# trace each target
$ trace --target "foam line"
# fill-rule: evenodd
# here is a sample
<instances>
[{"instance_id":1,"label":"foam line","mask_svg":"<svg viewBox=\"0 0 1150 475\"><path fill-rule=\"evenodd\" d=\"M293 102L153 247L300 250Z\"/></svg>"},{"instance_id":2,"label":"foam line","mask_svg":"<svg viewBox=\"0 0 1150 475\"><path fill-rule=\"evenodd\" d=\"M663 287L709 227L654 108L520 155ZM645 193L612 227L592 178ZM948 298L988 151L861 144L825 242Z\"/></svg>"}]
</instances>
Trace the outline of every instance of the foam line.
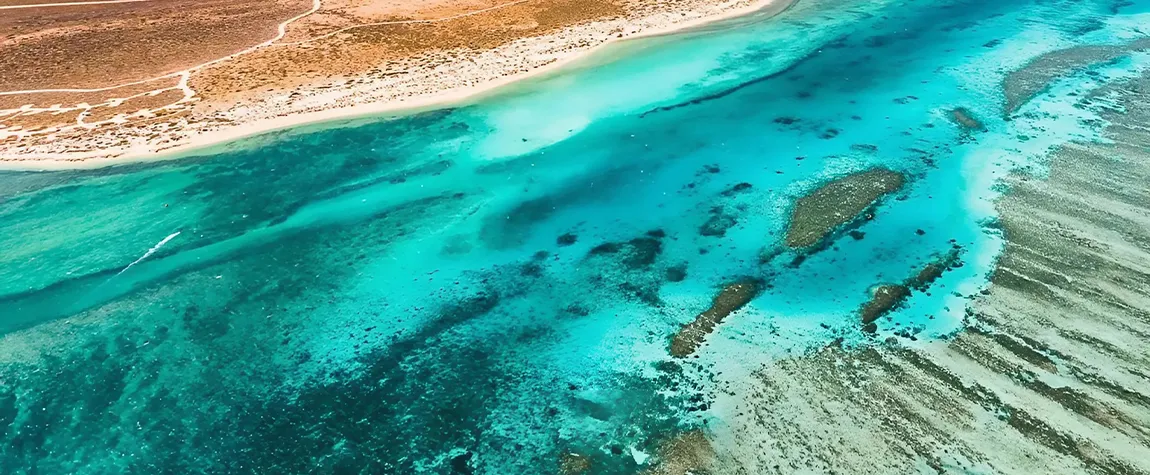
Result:
<instances>
[{"instance_id":1,"label":"foam line","mask_svg":"<svg viewBox=\"0 0 1150 475\"><path fill-rule=\"evenodd\" d=\"M164 245L182 233L178 231L166 237L150 249L141 257L131 263L118 273L117 276L122 274L132 267L150 256L160 249Z\"/></svg>"}]
</instances>

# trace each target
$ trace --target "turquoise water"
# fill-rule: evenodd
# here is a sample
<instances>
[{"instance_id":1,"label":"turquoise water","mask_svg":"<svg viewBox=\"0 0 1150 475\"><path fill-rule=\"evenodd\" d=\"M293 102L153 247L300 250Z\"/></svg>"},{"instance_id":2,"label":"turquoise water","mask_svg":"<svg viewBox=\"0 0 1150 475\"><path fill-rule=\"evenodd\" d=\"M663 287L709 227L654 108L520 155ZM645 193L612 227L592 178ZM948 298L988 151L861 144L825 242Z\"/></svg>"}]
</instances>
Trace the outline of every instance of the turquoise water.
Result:
<instances>
[{"instance_id":1,"label":"turquoise water","mask_svg":"<svg viewBox=\"0 0 1150 475\"><path fill-rule=\"evenodd\" d=\"M888 339L912 346L961 332L968 297L983 289L1002 244L992 210L998 179L1014 169L1041 172L1041 154L1062 142L1095 139L1100 126L1091 111L1072 107L1074 95L1146 67L1140 54L1090 67L1048 87L1011 117L1003 115L1003 76L1039 54L1082 44L1121 44L1141 36L1150 3L1079 0L922 1L802 0L778 16L754 15L675 35L621 43L567 68L451 108L279 132L169 161L72 172L0 174L0 418L4 423L0 473L554 473L561 452L590 456L598 473L632 473L643 469L659 440L696 427L722 427L748 373L764 361L833 343L864 347ZM782 242L793 200L828 180L879 166L907 173L910 184L858 229L862 239L843 236L798 264ZM764 279L769 288L721 325L694 358L673 361L666 352L671 335L701 312L724 284L746 277ZM880 322L876 336L862 332L857 311L876 284L900 281L957 244L964 262ZM986 131L964 130L950 113L961 106L985 124ZM591 252L605 243L621 243L619 253Z\"/></svg>"}]
</instances>

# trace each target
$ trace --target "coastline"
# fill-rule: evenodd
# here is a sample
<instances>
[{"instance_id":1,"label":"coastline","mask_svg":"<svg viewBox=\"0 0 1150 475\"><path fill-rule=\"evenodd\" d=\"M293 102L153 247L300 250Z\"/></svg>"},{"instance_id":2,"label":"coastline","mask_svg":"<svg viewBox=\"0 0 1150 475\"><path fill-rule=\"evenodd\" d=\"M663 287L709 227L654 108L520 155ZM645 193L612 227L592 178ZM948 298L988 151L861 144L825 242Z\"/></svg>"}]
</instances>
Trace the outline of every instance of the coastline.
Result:
<instances>
[{"instance_id":1,"label":"coastline","mask_svg":"<svg viewBox=\"0 0 1150 475\"><path fill-rule=\"evenodd\" d=\"M496 93L503 87L556 72L623 42L681 33L691 29L766 11L767 16L774 16L792 6L798 0L734 0L723 5L711 6L718 9L718 13L696 12L699 16L681 21L666 21L645 29L640 26L628 35L608 36L597 44L572 46L561 53L544 54L540 59L543 63L525 71L491 71L498 75L488 80L461 87L446 87L428 93L399 91L394 98L297 112L288 112L198 131L182 131L184 136L172 138L166 143L142 142L110 152L102 150L75 152L28 153L21 159L5 153L20 148L19 142L0 148L0 171L47 171L77 169L93 169L125 164L176 159L224 145L230 142L267 133L309 126L322 129L347 121L391 113L410 113L480 99L487 95ZM522 39L507 48L553 42L558 38L567 38L569 30L558 33ZM605 20L582 25L584 30L601 31L615 26ZM686 12L663 11L664 16ZM657 22L653 15L643 19ZM291 90L279 92L295 94ZM474 58L460 59L465 62Z\"/></svg>"}]
</instances>

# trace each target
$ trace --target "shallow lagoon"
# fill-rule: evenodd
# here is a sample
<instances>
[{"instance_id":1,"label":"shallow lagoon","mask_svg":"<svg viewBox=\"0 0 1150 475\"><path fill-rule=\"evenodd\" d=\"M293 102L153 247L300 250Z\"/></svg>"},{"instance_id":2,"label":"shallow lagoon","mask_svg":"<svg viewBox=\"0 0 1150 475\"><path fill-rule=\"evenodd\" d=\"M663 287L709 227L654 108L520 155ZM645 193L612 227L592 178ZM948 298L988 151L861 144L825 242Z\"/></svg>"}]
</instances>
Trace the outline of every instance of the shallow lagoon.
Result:
<instances>
[{"instance_id":1,"label":"shallow lagoon","mask_svg":"<svg viewBox=\"0 0 1150 475\"><path fill-rule=\"evenodd\" d=\"M1004 75L1039 54L1079 44L1121 44L1138 36L1145 1L1121 7L1106 1L800 1L776 17L740 19L685 33L620 44L576 65L452 108L278 133L176 160L90 171L0 174L0 327L4 336L0 417L7 427L0 467L4 472L91 473L134 471L409 473L551 473L564 452L586 455L600 474L641 471L664 438L699 427L721 427L738 398L741 379L762 361L831 344L866 346L891 337L908 346L946 337L962 329L966 297L982 290L1001 246L992 209L996 179L1017 168L1042 172L1039 158L1050 146L1098 133L1092 113L1071 107L1062 89L1087 89L1145 66L1141 56L1100 64L1043 92L1006 121L1002 85ZM830 180L877 167L903 172L908 184L817 252L790 251L782 244L794 200ZM723 286L746 277L763 281L766 290L720 325L693 357L673 360L667 352L672 334L707 308ZM957 245L964 262L882 319L874 336L863 331L858 312L875 285L901 281ZM982 123L985 131L955 123L958 107Z\"/></svg>"}]
</instances>

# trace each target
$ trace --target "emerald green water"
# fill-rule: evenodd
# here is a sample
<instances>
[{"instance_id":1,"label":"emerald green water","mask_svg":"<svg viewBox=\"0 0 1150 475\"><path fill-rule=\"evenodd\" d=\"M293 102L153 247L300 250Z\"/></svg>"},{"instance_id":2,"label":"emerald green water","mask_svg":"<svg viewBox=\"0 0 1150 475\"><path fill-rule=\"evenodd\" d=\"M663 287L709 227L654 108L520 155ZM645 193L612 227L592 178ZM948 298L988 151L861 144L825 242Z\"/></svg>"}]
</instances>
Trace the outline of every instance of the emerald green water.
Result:
<instances>
[{"instance_id":1,"label":"emerald green water","mask_svg":"<svg viewBox=\"0 0 1150 475\"><path fill-rule=\"evenodd\" d=\"M555 473L559 454L570 451L590 456L598 473L635 473L650 463L657 441L692 428L720 425L733 414L711 407L720 388L735 387L758 363L830 344L867 345L890 337L911 346L961 332L966 299L983 288L1001 246L992 205L998 179L1013 169L1041 169L1040 155L1053 145L1095 137L1100 127L1091 111L1072 107L1072 95L1145 68L1142 54L1095 66L1054 83L1007 120L1002 110L1004 74L1042 53L1081 44L1120 44L1143 35L1146 1L1123 5L1097 0L910 1L802 0L777 17L751 16L675 35L623 43L563 70L454 107L281 132L172 160L85 171L0 173L0 473ZM830 179L879 166L906 173L910 185L859 228L796 265L781 241L794 199ZM694 358L674 361L666 352L671 335L707 307L722 285L746 276L769 282L769 289L723 323ZM881 321L874 337L861 331L857 311L877 283L897 281L958 244L964 263ZM986 131L966 131L951 119L960 106L986 124Z\"/></svg>"}]
</instances>

